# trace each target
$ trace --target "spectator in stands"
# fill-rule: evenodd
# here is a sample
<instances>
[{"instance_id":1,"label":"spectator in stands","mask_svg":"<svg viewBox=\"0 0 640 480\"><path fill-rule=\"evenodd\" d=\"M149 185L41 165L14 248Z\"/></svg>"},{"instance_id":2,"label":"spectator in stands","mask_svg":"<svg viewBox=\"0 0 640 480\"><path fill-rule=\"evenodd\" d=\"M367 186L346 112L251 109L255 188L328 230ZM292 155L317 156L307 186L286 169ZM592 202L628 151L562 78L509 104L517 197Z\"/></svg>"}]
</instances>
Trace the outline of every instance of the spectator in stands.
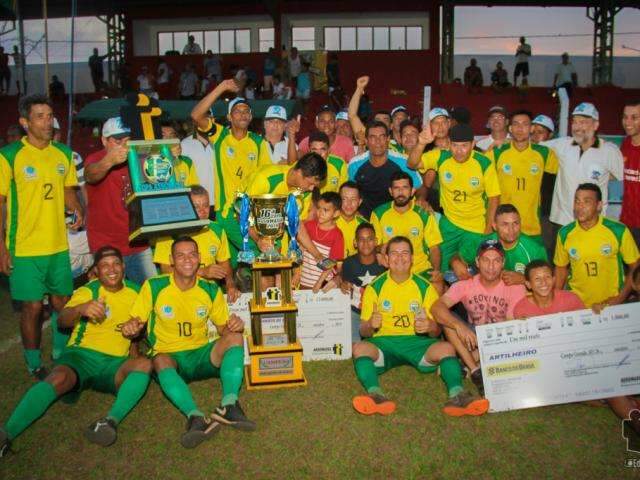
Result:
<instances>
[{"instance_id":1,"label":"spectator in stands","mask_svg":"<svg viewBox=\"0 0 640 480\"><path fill-rule=\"evenodd\" d=\"M199 79L193 64L187 64L179 79L178 90L179 98L182 100L192 100L196 98L196 94L200 91L199 86Z\"/></svg>"},{"instance_id":2,"label":"spectator in stands","mask_svg":"<svg viewBox=\"0 0 640 480\"><path fill-rule=\"evenodd\" d=\"M272 47L270 47L266 56L265 57L263 67L263 90L264 94L268 97L272 97L272 91L274 75L276 71L277 67L277 57L275 53L275 49Z\"/></svg>"},{"instance_id":3,"label":"spectator in stands","mask_svg":"<svg viewBox=\"0 0 640 480\"><path fill-rule=\"evenodd\" d=\"M159 58L158 63L156 74L157 76L156 88L158 95L160 99L167 99L171 96L170 87L170 83L172 74L172 70L166 62L164 58Z\"/></svg>"},{"instance_id":4,"label":"spectator in stands","mask_svg":"<svg viewBox=\"0 0 640 480\"><path fill-rule=\"evenodd\" d=\"M553 120L549 117L545 115L538 115L532 120L531 133L531 143L536 144L551 139L553 135L555 130L555 126Z\"/></svg>"},{"instance_id":5,"label":"spectator in stands","mask_svg":"<svg viewBox=\"0 0 640 480\"><path fill-rule=\"evenodd\" d=\"M622 124L627 136L624 140L621 149L624 160L624 193L620 221L624 223L630 230L637 244L640 245L640 125L640 100L626 102L624 109L622 119Z\"/></svg>"},{"instance_id":6,"label":"spectator in stands","mask_svg":"<svg viewBox=\"0 0 640 480\"><path fill-rule=\"evenodd\" d=\"M516 64L514 72L514 86L517 86L517 80L520 75L523 77L522 82L522 86L528 85L528 81L527 78L529 74L529 58L532 52L530 45L526 43L526 39L523 35L519 40L519 44L515 54L516 60Z\"/></svg>"},{"instance_id":7,"label":"spectator in stands","mask_svg":"<svg viewBox=\"0 0 640 480\"><path fill-rule=\"evenodd\" d=\"M344 106L344 92L341 85L340 78L340 71L337 52L334 52L329 53L328 62L326 68L326 72L328 87L328 91L330 99L336 110L341 110Z\"/></svg>"},{"instance_id":8,"label":"spectator in stands","mask_svg":"<svg viewBox=\"0 0 640 480\"><path fill-rule=\"evenodd\" d=\"M23 52L21 53L19 49L18 45L14 45L11 55L13 59L15 68L16 80L17 96L20 96L22 94L27 95L27 83L25 78L23 78L25 75L26 62L26 58ZM21 83L23 83L23 87L21 91Z\"/></svg>"},{"instance_id":9,"label":"spectator in stands","mask_svg":"<svg viewBox=\"0 0 640 480\"><path fill-rule=\"evenodd\" d=\"M288 164L288 149L290 140L285 134L285 129L287 118L286 109L279 105L270 105L266 111L263 124L264 126L264 137L268 144L270 157L273 164Z\"/></svg>"},{"instance_id":10,"label":"spectator in stands","mask_svg":"<svg viewBox=\"0 0 640 480\"><path fill-rule=\"evenodd\" d=\"M18 124L13 124L15 125L11 125L7 128L6 135L6 140L7 144L9 144L20 140L26 133L22 127L22 126Z\"/></svg>"},{"instance_id":11,"label":"spectator in stands","mask_svg":"<svg viewBox=\"0 0 640 480\"><path fill-rule=\"evenodd\" d=\"M398 105L392 109L390 113L391 119L391 137L389 145L390 149L401 152L402 148L401 143L400 124L405 120L410 119L406 107L402 105Z\"/></svg>"},{"instance_id":12,"label":"spectator in stands","mask_svg":"<svg viewBox=\"0 0 640 480\"><path fill-rule=\"evenodd\" d=\"M480 89L483 85L483 77L482 70L477 65L477 61L475 58L471 58L470 65L465 68L464 75L464 84L467 88L470 93L479 93Z\"/></svg>"},{"instance_id":13,"label":"spectator in stands","mask_svg":"<svg viewBox=\"0 0 640 480\"><path fill-rule=\"evenodd\" d=\"M184 55L200 55L202 54L202 50L199 44L195 43L195 38L193 35L189 35L188 38L188 42L184 47L182 53Z\"/></svg>"},{"instance_id":14,"label":"spectator in stands","mask_svg":"<svg viewBox=\"0 0 640 480\"><path fill-rule=\"evenodd\" d=\"M122 62L118 68L118 77L120 85L121 91L125 94L131 91L132 87L130 75L131 71L131 65L127 62Z\"/></svg>"},{"instance_id":15,"label":"spectator in stands","mask_svg":"<svg viewBox=\"0 0 640 480\"><path fill-rule=\"evenodd\" d=\"M293 95L293 91L291 87L286 85L281 79L280 75L275 74L273 78L273 99L283 100L287 99L291 99Z\"/></svg>"},{"instance_id":16,"label":"spectator in stands","mask_svg":"<svg viewBox=\"0 0 640 480\"><path fill-rule=\"evenodd\" d=\"M222 60L220 55L214 54L211 50L207 50L205 58L203 62L205 77L210 83L210 89L214 81L216 85L222 81Z\"/></svg>"},{"instance_id":17,"label":"spectator in stands","mask_svg":"<svg viewBox=\"0 0 640 480\"><path fill-rule=\"evenodd\" d=\"M496 92L501 92L510 86L508 79L508 73L503 67L503 63L499 60L496 65L496 69L491 73L491 84Z\"/></svg>"},{"instance_id":18,"label":"spectator in stands","mask_svg":"<svg viewBox=\"0 0 640 480\"><path fill-rule=\"evenodd\" d=\"M94 252L106 245L114 246L120 250L124 256L127 277L140 285L148 278L157 274L152 259L152 252L148 245L134 246L129 245L129 216L125 201L131 190L127 157L128 153L127 142L130 136L130 131L118 116L107 120L102 129L102 139L103 149L88 156L85 162L85 177L88 202L87 230L90 248Z\"/></svg>"},{"instance_id":19,"label":"spectator in stands","mask_svg":"<svg viewBox=\"0 0 640 480\"><path fill-rule=\"evenodd\" d=\"M288 57L288 70L289 78L294 88L298 89L297 81L298 77L302 71L302 60L296 47L292 47L292 48Z\"/></svg>"},{"instance_id":20,"label":"spectator in stands","mask_svg":"<svg viewBox=\"0 0 640 480\"><path fill-rule=\"evenodd\" d=\"M308 103L311 95L312 85L312 74L310 71L310 63L306 62L303 62L301 71L298 75L295 82L296 86L296 98L302 101L303 111L306 111L306 106Z\"/></svg>"},{"instance_id":21,"label":"spectator in stands","mask_svg":"<svg viewBox=\"0 0 640 480\"><path fill-rule=\"evenodd\" d=\"M49 85L49 94L50 98L54 101L60 101L64 100L65 96L65 87L63 83L59 79L57 75L53 75L51 81Z\"/></svg>"},{"instance_id":22,"label":"spectator in stands","mask_svg":"<svg viewBox=\"0 0 640 480\"><path fill-rule=\"evenodd\" d=\"M0 94L9 94L10 86L11 75L11 71L8 64L9 59L9 55L5 53L4 47L0 47Z\"/></svg>"},{"instance_id":23,"label":"spectator in stands","mask_svg":"<svg viewBox=\"0 0 640 480\"><path fill-rule=\"evenodd\" d=\"M90 70L91 77L94 87L95 92L97 93L101 91L104 85L104 76L103 63L104 59L108 57L108 54L102 55L102 56L98 54L98 49L94 47L93 54L88 58L88 63Z\"/></svg>"},{"instance_id":24,"label":"spectator in stands","mask_svg":"<svg viewBox=\"0 0 640 480\"><path fill-rule=\"evenodd\" d=\"M486 152L492 149L500 146L504 143L508 141L511 137L508 131L508 116L506 108L500 105L495 105L489 109L487 125L490 130L490 134L481 139L476 142L476 147L482 151Z\"/></svg>"},{"instance_id":25,"label":"spectator in stands","mask_svg":"<svg viewBox=\"0 0 640 480\"><path fill-rule=\"evenodd\" d=\"M214 190L214 154L212 146L205 134L197 129L194 124L193 132L181 141L182 153L193 161L197 176L200 180L200 184L207 190L211 207L209 218L213 219L214 215L215 207L214 203L215 199Z\"/></svg>"},{"instance_id":26,"label":"spectator in stands","mask_svg":"<svg viewBox=\"0 0 640 480\"><path fill-rule=\"evenodd\" d=\"M141 72L137 78L138 86L138 90L146 95L150 97L157 97L157 93L155 91L155 78L149 71L146 65L141 67Z\"/></svg>"},{"instance_id":27,"label":"spectator in stands","mask_svg":"<svg viewBox=\"0 0 640 480\"><path fill-rule=\"evenodd\" d=\"M573 88L578 86L578 80L577 73L575 68L569 59L569 54L565 52L561 57L561 63L557 66L553 82L553 88L556 89L565 88L569 97L571 99Z\"/></svg>"}]
</instances>

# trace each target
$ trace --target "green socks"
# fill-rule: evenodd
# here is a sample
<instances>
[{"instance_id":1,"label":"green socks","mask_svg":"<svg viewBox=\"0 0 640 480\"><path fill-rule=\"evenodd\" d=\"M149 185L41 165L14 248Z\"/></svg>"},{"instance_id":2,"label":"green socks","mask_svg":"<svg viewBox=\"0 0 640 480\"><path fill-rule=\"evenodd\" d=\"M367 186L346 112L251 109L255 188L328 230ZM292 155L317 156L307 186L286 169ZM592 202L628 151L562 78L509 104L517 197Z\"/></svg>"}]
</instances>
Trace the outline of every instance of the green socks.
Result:
<instances>
[{"instance_id":1,"label":"green socks","mask_svg":"<svg viewBox=\"0 0 640 480\"><path fill-rule=\"evenodd\" d=\"M447 388L449 397L453 397L463 391L462 380L462 373L459 361L456 357L450 356L442 359L439 364L440 370L440 374Z\"/></svg>"},{"instance_id":2,"label":"green socks","mask_svg":"<svg viewBox=\"0 0 640 480\"><path fill-rule=\"evenodd\" d=\"M220 370L220 376L222 387L222 395L221 406L226 406L235 404L238 399L238 395L243 381L244 357L244 350L242 346L233 346L226 351L222 359Z\"/></svg>"},{"instance_id":3,"label":"green socks","mask_svg":"<svg viewBox=\"0 0 640 480\"><path fill-rule=\"evenodd\" d=\"M54 311L51 314L50 321L52 333L52 352L51 356L54 361L59 358L66 347L70 337L70 332L65 333L65 331L59 330L57 321L58 319L58 312Z\"/></svg>"},{"instance_id":4,"label":"green socks","mask_svg":"<svg viewBox=\"0 0 640 480\"><path fill-rule=\"evenodd\" d=\"M25 430L28 426L45 413L48 408L56 399L57 395L53 386L47 382L42 381L33 385L25 394L22 398L4 426L4 428L10 440L12 440Z\"/></svg>"},{"instance_id":5,"label":"green socks","mask_svg":"<svg viewBox=\"0 0 640 480\"><path fill-rule=\"evenodd\" d=\"M24 349L23 353L29 372L32 373L37 369L42 366L41 351L40 349Z\"/></svg>"},{"instance_id":6,"label":"green socks","mask_svg":"<svg viewBox=\"0 0 640 480\"><path fill-rule=\"evenodd\" d=\"M370 357L364 356L355 359L354 364L356 375L358 379L368 393L383 395L383 392L379 384L377 371L373 361Z\"/></svg>"},{"instance_id":7,"label":"green socks","mask_svg":"<svg viewBox=\"0 0 640 480\"><path fill-rule=\"evenodd\" d=\"M147 373L139 371L133 371L128 374L118 391L115 401L106 417L113 419L116 423L120 423L126 416L136 405L142 397L146 391L150 381L150 377Z\"/></svg>"},{"instance_id":8,"label":"green socks","mask_svg":"<svg viewBox=\"0 0 640 480\"><path fill-rule=\"evenodd\" d=\"M158 380L163 391L173 404L187 417L194 415L199 416L205 416L202 412L198 410L189 388L182 378L178 374L174 368L165 368L158 373Z\"/></svg>"}]
</instances>

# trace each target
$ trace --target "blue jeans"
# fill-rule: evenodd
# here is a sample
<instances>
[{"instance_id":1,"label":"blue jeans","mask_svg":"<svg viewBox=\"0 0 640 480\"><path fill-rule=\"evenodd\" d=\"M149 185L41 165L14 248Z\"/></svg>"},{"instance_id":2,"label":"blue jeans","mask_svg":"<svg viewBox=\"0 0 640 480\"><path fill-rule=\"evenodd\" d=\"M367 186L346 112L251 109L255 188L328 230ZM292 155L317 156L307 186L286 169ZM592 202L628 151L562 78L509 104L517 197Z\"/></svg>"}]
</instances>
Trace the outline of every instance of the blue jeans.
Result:
<instances>
[{"instance_id":1,"label":"blue jeans","mask_svg":"<svg viewBox=\"0 0 640 480\"><path fill-rule=\"evenodd\" d=\"M151 248L147 248L141 252L129 255L124 257L125 269L126 277L133 282L142 285L145 280L158 274L154 263L153 262L153 256Z\"/></svg>"}]
</instances>

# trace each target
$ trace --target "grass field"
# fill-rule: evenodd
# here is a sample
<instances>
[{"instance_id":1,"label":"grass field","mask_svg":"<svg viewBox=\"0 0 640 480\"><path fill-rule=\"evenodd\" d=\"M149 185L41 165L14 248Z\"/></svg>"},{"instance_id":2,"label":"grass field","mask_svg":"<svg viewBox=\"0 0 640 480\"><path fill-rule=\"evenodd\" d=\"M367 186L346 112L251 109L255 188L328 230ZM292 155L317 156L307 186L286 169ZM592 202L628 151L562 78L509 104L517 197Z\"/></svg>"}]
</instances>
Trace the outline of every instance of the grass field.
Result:
<instances>
[{"instance_id":1,"label":"grass field","mask_svg":"<svg viewBox=\"0 0 640 480\"><path fill-rule=\"evenodd\" d=\"M143 400L119 428L117 444L105 449L86 442L81 432L92 421L106 413L113 397L86 391L74 406L59 402L12 444L15 452L0 461L0 479L60 479L111 478L144 479L249 478L546 478L640 478L640 469L624 468L625 460L640 457L627 452L621 434L621 424L607 408L568 405L457 419L445 416L439 411L446 398L440 379L432 375L421 375L409 368L396 369L382 377L383 388L398 402L398 411L390 417L362 417L353 412L350 398L361 391L350 362L318 362L305 364L309 387L241 393L241 401L247 414L258 423L257 431L249 434L224 428L210 441L193 450L184 450L178 442L186 421L153 383ZM4 421L32 380L26 374L20 344L14 344L0 356L0 422ZM18 335L18 317L12 313L7 294L0 290L0 346ZM194 396L202 409L211 410L221 398L218 380L193 383ZM50 335L44 337L45 355L49 355Z\"/></svg>"}]
</instances>

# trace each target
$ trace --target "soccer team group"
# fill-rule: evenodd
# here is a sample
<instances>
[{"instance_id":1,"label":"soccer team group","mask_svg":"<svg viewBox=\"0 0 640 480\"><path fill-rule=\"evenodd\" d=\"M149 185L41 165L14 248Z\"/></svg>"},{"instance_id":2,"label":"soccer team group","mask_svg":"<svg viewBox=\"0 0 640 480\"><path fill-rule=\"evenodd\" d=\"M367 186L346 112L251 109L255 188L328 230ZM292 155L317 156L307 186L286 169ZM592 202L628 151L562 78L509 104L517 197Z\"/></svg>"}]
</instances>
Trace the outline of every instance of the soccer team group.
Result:
<instances>
[{"instance_id":1,"label":"soccer team group","mask_svg":"<svg viewBox=\"0 0 640 480\"><path fill-rule=\"evenodd\" d=\"M35 382L0 427L0 457L10 451L11 442L60 398L73 399L85 388L115 395L109 411L85 430L86 439L105 447L115 443L119 424L144 396L152 378L188 421L179 441L186 448L194 448L226 425L250 432L256 428L238 403L244 372L243 321L228 310L245 286L247 266L236 262L243 241L235 207L236 193L297 195L302 219L297 237L304 253L293 279L294 287L321 290L339 288L352 296L353 369L365 392L353 398L353 408L362 415L391 415L397 407L380 386L379 375L402 364L442 377L448 396L442 412L450 416L481 415L487 412L475 327L482 324L585 308L598 310L627 301L640 287L638 239L640 186L640 101L626 105L622 122L628 136L623 145L625 190L621 223L605 217L608 178L623 179L623 156L617 147L597 136L598 110L590 103L578 104L572 112L570 137L553 138L554 124L549 117L495 107L489 111L490 136L475 142L466 108L433 108L422 126L411 119L405 106L375 114L365 127L356 111L370 79L360 77L347 112L321 108L309 137L296 142L301 123L276 104L266 111L263 136L248 130L253 117L249 103L238 96L229 102L225 127L208 114L213 103L224 95L238 93L236 81L224 80L193 108L194 134L212 148L212 184L199 185L192 160L173 149L176 176L191 187L191 198L200 219L213 218L208 227L190 236L162 237L154 241L151 269L139 267L147 249L131 251L108 240L92 245L93 260L88 282L73 290L68 233L86 226L89 239L95 240L100 218L122 211L124 232L114 222L107 231L127 239L125 195L99 192L111 184L128 190L127 145L131 130L118 118L108 119L102 130L103 151L83 166L88 195L79 195L78 176L70 148L53 140L53 111L47 98L36 95L20 99L19 120L27 136L0 149L0 208L4 208L0 269L9 276L12 299L21 303L21 329L25 360ZM223 388L219 406L209 414L195 403L188 382L217 377ZM54 349L54 367L44 367L39 350L44 297L51 307L54 343L63 338L64 348ZM544 173L555 176L550 222L542 223L540 212ZM637 397L619 397L605 400L622 419L640 407ZM249 247L257 253L273 247L251 227ZM477 396L462 387L466 375L477 388ZM543 236L549 228L555 245L545 248ZM163 136L176 137L176 129L163 123ZM209 341L209 323L218 331L217 340ZM279 277L264 277L265 285L279 284ZM276 245L285 252L287 237Z\"/></svg>"}]
</instances>

